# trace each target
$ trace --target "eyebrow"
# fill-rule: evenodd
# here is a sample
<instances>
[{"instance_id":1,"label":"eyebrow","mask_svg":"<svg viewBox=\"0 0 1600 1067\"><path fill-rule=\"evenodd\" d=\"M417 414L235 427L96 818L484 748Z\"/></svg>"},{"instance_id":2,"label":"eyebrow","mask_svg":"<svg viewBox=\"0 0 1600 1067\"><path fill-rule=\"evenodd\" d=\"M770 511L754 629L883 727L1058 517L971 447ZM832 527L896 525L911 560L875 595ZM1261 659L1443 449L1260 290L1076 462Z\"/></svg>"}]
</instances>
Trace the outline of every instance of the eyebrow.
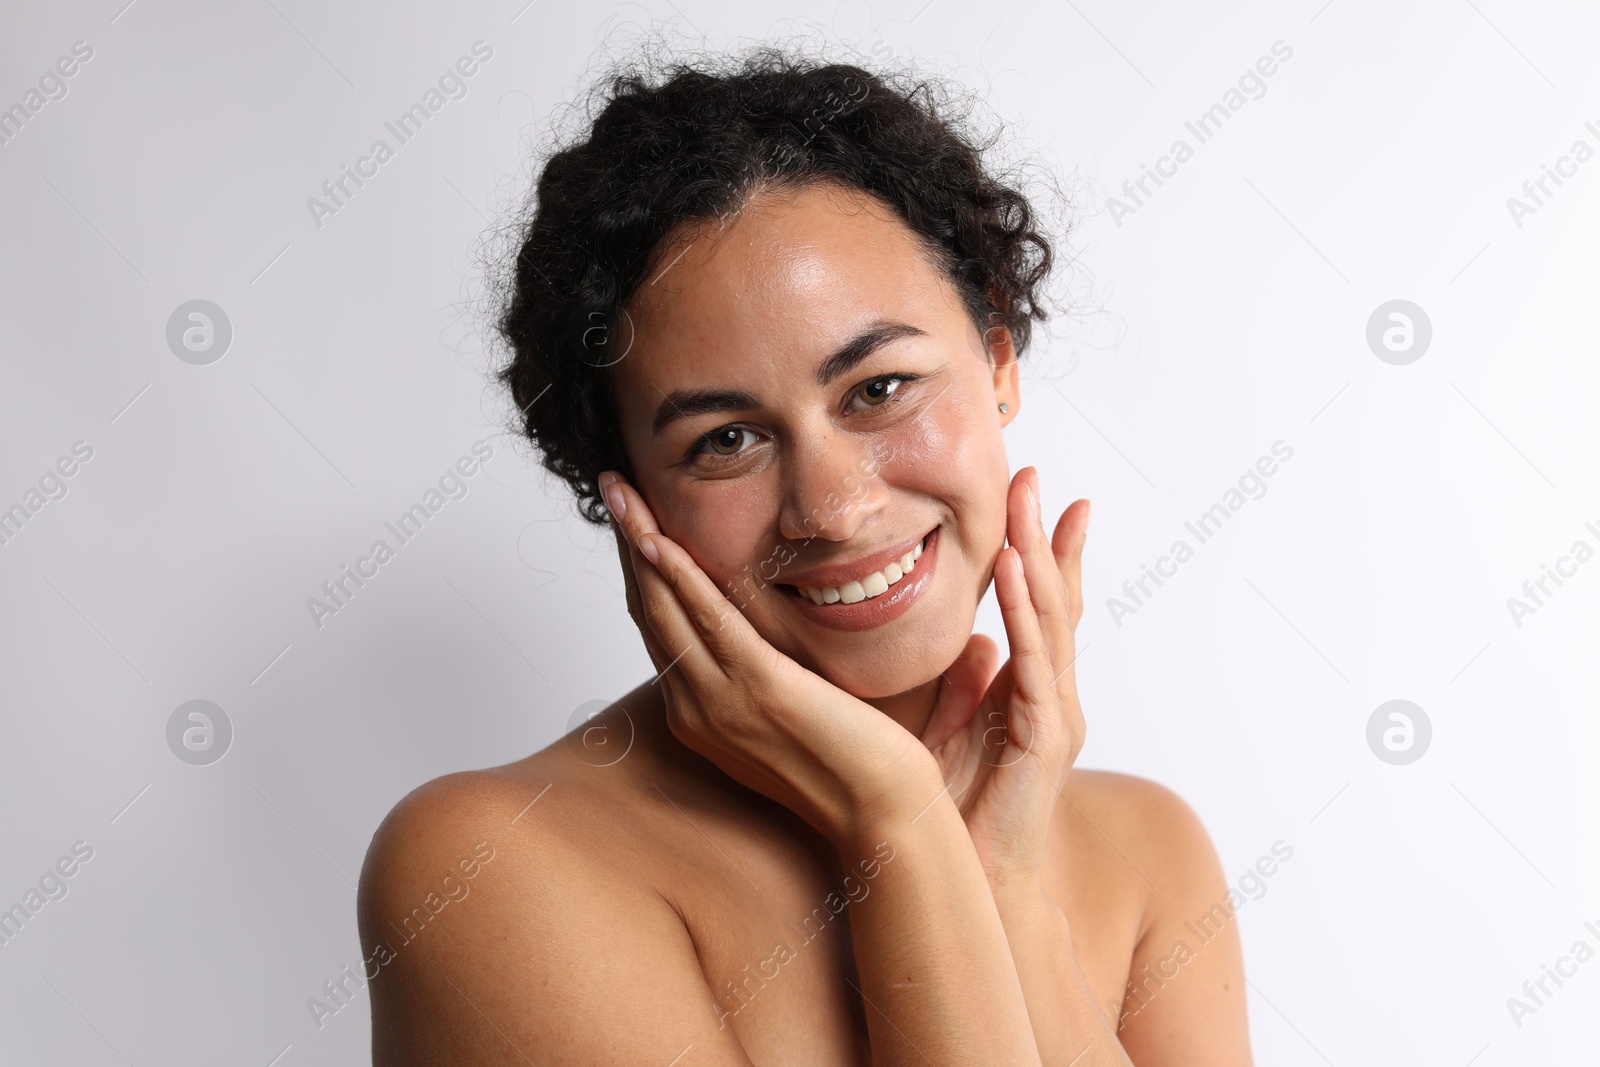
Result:
<instances>
[{"instance_id":1,"label":"eyebrow","mask_svg":"<svg viewBox=\"0 0 1600 1067\"><path fill-rule=\"evenodd\" d=\"M911 336L926 336L925 331L908 324L881 320L868 326L821 362L813 373L818 386L824 386L853 369L879 349L900 338ZM666 394L653 419L652 434L659 434L667 425L678 419L724 411L749 409L760 406L760 400L753 394L740 390L708 389L690 389Z\"/></svg>"}]
</instances>

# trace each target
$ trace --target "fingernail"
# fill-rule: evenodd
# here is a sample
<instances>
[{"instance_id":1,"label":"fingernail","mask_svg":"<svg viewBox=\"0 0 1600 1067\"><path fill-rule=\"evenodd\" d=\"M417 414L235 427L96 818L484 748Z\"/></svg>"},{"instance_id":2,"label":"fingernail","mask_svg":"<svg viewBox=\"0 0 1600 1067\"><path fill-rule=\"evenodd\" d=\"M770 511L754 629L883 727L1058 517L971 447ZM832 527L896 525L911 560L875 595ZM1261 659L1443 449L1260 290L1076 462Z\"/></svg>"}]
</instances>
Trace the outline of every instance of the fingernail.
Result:
<instances>
[{"instance_id":1,"label":"fingernail","mask_svg":"<svg viewBox=\"0 0 1600 1067\"><path fill-rule=\"evenodd\" d=\"M1031 485L1024 483L1028 506L1031 515L1037 522L1040 518L1040 511L1039 502L1035 494Z\"/></svg>"},{"instance_id":2,"label":"fingernail","mask_svg":"<svg viewBox=\"0 0 1600 1067\"><path fill-rule=\"evenodd\" d=\"M653 565L659 564L659 550L648 535L643 535L635 542L641 554Z\"/></svg>"},{"instance_id":3,"label":"fingernail","mask_svg":"<svg viewBox=\"0 0 1600 1067\"><path fill-rule=\"evenodd\" d=\"M620 523L626 512L626 502L619 488L612 482L603 487L602 492L606 505L615 520Z\"/></svg>"}]
</instances>

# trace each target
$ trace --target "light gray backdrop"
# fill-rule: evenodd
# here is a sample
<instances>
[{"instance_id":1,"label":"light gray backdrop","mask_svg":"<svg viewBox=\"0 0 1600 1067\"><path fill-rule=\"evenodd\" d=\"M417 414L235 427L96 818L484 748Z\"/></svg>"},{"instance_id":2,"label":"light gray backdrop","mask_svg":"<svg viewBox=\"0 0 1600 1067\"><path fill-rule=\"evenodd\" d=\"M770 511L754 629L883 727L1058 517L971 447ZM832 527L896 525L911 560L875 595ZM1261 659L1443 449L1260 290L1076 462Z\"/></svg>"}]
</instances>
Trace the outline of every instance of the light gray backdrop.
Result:
<instances>
[{"instance_id":1,"label":"light gray backdrop","mask_svg":"<svg viewBox=\"0 0 1600 1067\"><path fill-rule=\"evenodd\" d=\"M934 57L968 81L1077 198L1076 326L1039 339L1010 441L1014 466L1040 464L1047 509L1093 498L1080 678L1091 733L1081 763L1149 776L1179 790L1203 816L1241 896L1252 1033L1260 1064L1565 1064L1596 1055L1600 969L1575 943L1600 950L1595 774L1600 520L1594 318L1600 227L1600 9L1576 2L1029 3L898 0L791 7L706 0L627 3L316 4L305 0L8 3L0 45L0 168L0 508L0 663L0 907L19 906L0 946L0 1061L9 1064L354 1064L367 1056L366 997L318 1019L307 1002L359 956L353 886L373 828L407 789L444 772L502 762L551 742L585 702L617 696L651 672L629 629L614 553L510 445L472 318L477 241L525 186L528 123L573 94L600 40L661 17L717 43L817 26L877 55ZM385 530L479 443L493 457L437 497L438 511L405 545ZM334 614L306 606L382 538L396 551ZM404 143L385 126L419 102L429 117ZM334 201L321 190L349 166L369 175ZM1251 874L1278 841L1291 859ZM1187 527L1218 504L1205 540ZM596 655L622 641L625 669ZM991 599L980 626L1001 632Z\"/></svg>"}]
</instances>

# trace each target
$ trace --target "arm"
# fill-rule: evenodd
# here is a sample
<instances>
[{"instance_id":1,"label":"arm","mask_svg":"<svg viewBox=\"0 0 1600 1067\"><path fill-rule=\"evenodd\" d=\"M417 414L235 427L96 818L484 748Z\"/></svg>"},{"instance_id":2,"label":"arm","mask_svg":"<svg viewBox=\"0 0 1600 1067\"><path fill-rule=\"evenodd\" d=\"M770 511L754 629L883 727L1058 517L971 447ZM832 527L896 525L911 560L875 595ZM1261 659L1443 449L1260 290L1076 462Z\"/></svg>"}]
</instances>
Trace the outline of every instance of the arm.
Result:
<instances>
[{"instance_id":1,"label":"arm","mask_svg":"<svg viewBox=\"0 0 1600 1067\"><path fill-rule=\"evenodd\" d=\"M750 1067L751 1062L705 980L692 939L676 911L654 891L615 873L547 827L562 823L559 785L542 801L539 816L508 827L526 803L525 788L505 789L490 772L450 776L423 787L400 803L375 836L361 876L358 912L371 1003L373 1067L443 1065L573 1067L616 1062ZM943 1063L1038 1064L1019 981L985 878L954 804L942 795L914 823L907 817L864 823L840 858L886 857L868 893L850 911L861 993L866 1002L874 1065Z\"/></svg>"},{"instance_id":2,"label":"arm","mask_svg":"<svg viewBox=\"0 0 1600 1067\"><path fill-rule=\"evenodd\" d=\"M963 656L945 672L945 685L923 737L958 797L1010 943L1043 1063L1048 1067L1105 1065L1250 1064L1240 953L1222 876L1204 827L1180 798L1156 784L1120 775L1119 800L1103 816L1163 888L1146 908L1122 1017L1114 1022L1099 1008L1077 960L1069 920L1041 886L1042 825L1036 814L1056 804L1083 739L1084 721L1076 690L1074 629L1082 614L1081 559L1087 531L1087 504L1066 509L1048 540L1039 519L1037 473L1029 467L1015 477L1028 491L1008 501L1008 540L1019 552L1027 578L1025 593L1001 581L1006 565L997 560L995 578L1014 658L1001 668L989 639L975 635ZM1034 658L1047 660L1055 692L1051 702L1036 683L1022 705L1042 712L1021 717L1019 736L987 726L1002 720ZM1197 923L1208 915L1207 929L1222 927L1197 949L1187 923ZM1020 771L1040 763L1051 787L1043 792ZM1046 728L1058 722L1066 750L1053 755ZM1011 598L1026 599L1028 610L1006 609Z\"/></svg>"},{"instance_id":3,"label":"arm","mask_svg":"<svg viewBox=\"0 0 1600 1067\"><path fill-rule=\"evenodd\" d=\"M619 529L630 610L662 675L668 725L679 740L722 768L731 777L795 812L827 839L847 866L887 843L896 855L852 913L851 928L875 1067L947 1062L1029 1067L1040 1063L1015 967L979 855L933 755L899 724L778 652L732 606L684 549L660 532L641 495L609 473L601 482ZM1049 681L1042 664L1028 677L1035 690ZM1007 572L1007 588L1018 589L1022 581L1020 565Z\"/></svg>"},{"instance_id":4,"label":"arm","mask_svg":"<svg viewBox=\"0 0 1600 1067\"><path fill-rule=\"evenodd\" d=\"M875 1065L977 1064L1016 1065L1041 1063L1011 946L961 814L945 792L917 817L885 821L837 846L842 861L870 853L876 842L885 841L895 850L873 883L873 891L852 906L851 931Z\"/></svg>"},{"instance_id":5,"label":"arm","mask_svg":"<svg viewBox=\"0 0 1600 1067\"><path fill-rule=\"evenodd\" d=\"M1076 801L1059 806L1060 819L1089 819L1116 840L1121 864L1132 863L1155 884L1146 895L1120 1009L1113 1020L1094 1002L1074 955L1069 920L1043 890L997 894L997 903L1012 940L1014 954L1046 1064L1134 1064L1140 1067L1251 1067L1242 967L1236 923L1228 906L1228 888L1203 825L1182 798L1154 782L1126 775L1102 775L1096 790L1078 789Z\"/></svg>"},{"instance_id":6,"label":"arm","mask_svg":"<svg viewBox=\"0 0 1600 1067\"><path fill-rule=\"evenodd\" d=\"M1130 1067L1133 1063L1146 1067L1146 1061L1131 1060L1114 1027L1098 1005L1076 958L1068 918L1040 887L1000 893L996 901L1023 987L1044 1067ZM1149 1067L1166 1061L1149 1061Z\"/></svg>"},{"instance_id":7,"label":"arm","mask_svg":"<svg viewBox=\"0 0 1600 1067\"><path fill-rule=\"evenodd\" d=\"M994 579L1013 658L1001 667L993 641L975 634L961 657L944 672L944 686L922 737L951 785L989 883L1021 981L1035 1039L1044 1067L1090 1067L1131 1063L1078 964L1068 920L1043 889L1044 844L1072 764L1082 744L1085 726L1076 690L1074 629L1082 613L1081 560L1089 520L1087 502L1079 501L1062 514L1053 537L1046 537L1039 512L1037 471L1027 467L1014 478L1007 509L1009 549L995 562Z\"/></svg>"}]
</instances>

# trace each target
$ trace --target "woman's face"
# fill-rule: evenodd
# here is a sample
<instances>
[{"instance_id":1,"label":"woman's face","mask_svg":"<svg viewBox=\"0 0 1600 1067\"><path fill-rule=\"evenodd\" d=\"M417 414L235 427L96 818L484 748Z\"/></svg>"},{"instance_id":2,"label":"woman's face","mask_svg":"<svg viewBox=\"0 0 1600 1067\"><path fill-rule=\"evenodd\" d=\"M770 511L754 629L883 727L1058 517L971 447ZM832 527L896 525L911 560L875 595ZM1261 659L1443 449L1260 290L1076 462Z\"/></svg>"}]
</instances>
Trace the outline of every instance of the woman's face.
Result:
<instances>
[{"instance_id":1,"label":"woman's face","mask_svg":"<svg viewBox=\"0 0 1600 1067\"><path fill-rule=\"evenodd\" d=\"M847 692L866 699L903 693L938 676L964 648L1004 537L1009 469L1000 427L1019 410L1014 352L1005 330L994 329L988 349L954 288L886 204L832 184L759 194L734 215L687 229L667 250L628 307L627 355L611 368L624 441L635 483L667 536L682 545L770 644ZM922 554L905 573L891 563L920 548Z\"/></svg>"}]
</instances>

